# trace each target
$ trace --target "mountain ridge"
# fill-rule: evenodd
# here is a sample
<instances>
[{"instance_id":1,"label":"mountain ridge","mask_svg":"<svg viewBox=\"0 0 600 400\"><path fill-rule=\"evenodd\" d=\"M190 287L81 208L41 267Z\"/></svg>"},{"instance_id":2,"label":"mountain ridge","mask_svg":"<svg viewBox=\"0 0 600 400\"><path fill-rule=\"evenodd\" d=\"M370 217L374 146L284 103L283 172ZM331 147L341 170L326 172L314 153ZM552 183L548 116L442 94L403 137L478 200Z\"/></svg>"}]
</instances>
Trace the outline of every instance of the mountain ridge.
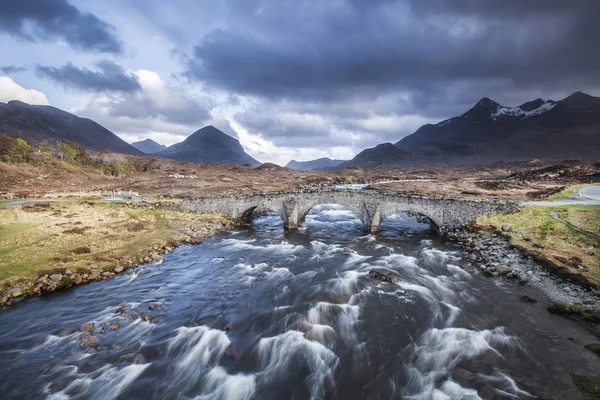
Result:
<instances>
[{"instance_id":1,"label":"mountain ridge","mask_svg":"<svg viewBox=\"0 0 600 400\"><path fill-rule=\"evenodd\" d=\"M45 140L54 145L63 140L68 141L74 141L79 143L88 150L99 151L105 150L120 153L136 155L143 155L143 153L127 143L112 132L91 119L81 117L52 106L42 105L31 105L15 99L6 103L0 103L0 134L11 135L21 137L29 143L39 144Z\"/></svg>"},{"instance_id":2,"label":"mountain ridge","mask_svg":"<svg viewBox=\"0 0 600 400\"><path fill-rule=\"evenodd\" d=\"M522 104L516 107L506 107L486 97L483 98L463 114L432 124L423 125L413 133L396 142L394 146L407 152L391 158L389 148L383 153L379 146L365 150L348 162L337 167L342 168L354 165L368 168L369 166L414 167L435 167L489 163L499 161L523 161L535 158L551 160L572 159L594 160L600 158L600 98L580 92L576 92L559 101L536 99Z\"/></svg>"}]
</instances>

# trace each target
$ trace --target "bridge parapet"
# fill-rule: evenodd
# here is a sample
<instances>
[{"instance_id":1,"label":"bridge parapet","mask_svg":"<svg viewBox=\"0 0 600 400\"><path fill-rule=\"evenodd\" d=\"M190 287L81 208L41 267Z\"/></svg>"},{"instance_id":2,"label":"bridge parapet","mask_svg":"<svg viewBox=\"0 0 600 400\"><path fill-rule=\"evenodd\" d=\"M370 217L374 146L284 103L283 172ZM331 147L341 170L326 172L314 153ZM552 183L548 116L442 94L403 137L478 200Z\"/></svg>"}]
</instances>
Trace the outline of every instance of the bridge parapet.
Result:
<instances>
[{"instance_id":1,"label":"bridge parapet","mask_svg":"<svg viewBox=\"0 0 600 400\"><path fill-rule=\"evenodd\" d=\"M269 209L279 214L283 220L285 229L296 229L313 207L323 204L338 204L350 209L362 222L366 232L376 232L384 219L396 213L405 212L423 216L430 220L434 228L441 233L463 227L480 215L494 213L511 213L517 210L515 204L509 201L424 195L414 195L390 191L370 190L325 189L309 189L305 190L262 192L203 196L174 203L169 207L185 211L203 213L220 213L241 224L247 222L255 209Z\"/></svg>"}]
</instances>

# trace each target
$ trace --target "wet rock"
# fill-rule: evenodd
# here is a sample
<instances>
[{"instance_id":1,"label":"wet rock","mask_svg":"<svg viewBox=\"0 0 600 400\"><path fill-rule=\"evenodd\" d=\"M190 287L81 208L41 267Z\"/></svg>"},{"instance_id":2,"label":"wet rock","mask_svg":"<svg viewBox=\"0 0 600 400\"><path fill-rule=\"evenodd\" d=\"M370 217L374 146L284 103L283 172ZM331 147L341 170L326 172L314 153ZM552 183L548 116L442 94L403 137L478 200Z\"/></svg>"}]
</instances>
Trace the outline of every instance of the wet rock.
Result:
<instances>
[{"instance_id":1,"label":"wet rock","mask_svg":"<svg viewBox=\"0 0 600 400\"><path fill-rule=\"evenodd\" d=\"M6 292L6 296L10 298L11 297L16 297L21 295L22 293L22 289L19 287L15 287L10 289Z\"/></svg>"},{"instance_id":2,"label":"wet rock","mask_svg":"<svg viewBox=\"0 0 600 400\"><path fill-rule=\"evenodd\" d=\"M160 255L156 253L152 255L151 258L152 261L162 261L163 259L164 258Z\"/></svg>"},{"instance_id":3,"label":"wet rock","mask_svg":"<svg viewBox=\"0 0 600 400\"><path fill-rule=\"evenodd\" d=\"M138 364L145 364L147 361L145 357L141 354L137 354L133 359L133 363Z\"/></svg>"},{"instance_id":4,"label":"wet rock","mask_svg":"<svg viewBox=\"0 0 600 400\"><path fill-rule=\"evenodd\" d=\"M159 308L160 305L158 303L154 303L156 304L153 304L149 306L148 307L149 310L153 310Z\"/></svg>"},{"instance_id":5,"label":"wet rock","mask_svg":"<svg viewBox=\"0 0 600 400\"><path fill-rule=\"evenodd\" d=\"M343 253L348 255L352 254L356 254L356 251L349 247L344 247L343 249Z\"/></svg>"},{"instance_id":6,"label":"wet rock","mask_svg":"<svg viewBox=\"0 0 600 400\"><path fill-rule=\"evenodd\" d=\"M597 399L600 395L600 377L584 376L585 375L572 374L572 378L573 382L578 389L587 395L592 396L591 399Z\"/></svg>"},{"instance_id":7,"label":"wet rock","mask_svg":"<svg viewBox=\"0 0 600 400\"><path fill-rule=\"evenodd\" d=\"M111 326L110 329L112 330L116 330L120 328L120 324L115 324Z\"/></svg>"},{"instance_id":8,"label":"wet rock","mask_svg":"<svg viewBox=\"0 0 600 400\"><path fill-rule=\"evenodd\" d=\"M381 281L390 283L394 283L396 278L395 279L395 275L393 271L382 268L374 268L369 271L369 277L373 279Z\"/></svg>"},{"instance_id":9,"label":"wet rock","mask_svg":"<svg viewBox=\"0 0 600 400\"><path fill-rule=\"evenodd\" d=\"M77 274L76 274L73 279L74 284L78 285L82 283L83 279L81 275Z\"/></svg>"},{"instance_id":10,"label":"wet rock","mask_svg":"<svg viewBox=\"0 0 600 400\"><path fill-rule=\"evenodd\" d=\"M58 286L56 282L53 283L46 287L45 291L51 292L57 289Z\"/></svg>"},{"instance_id":11,"label":"wet rock","mask_svg":"<svg viewBox=\"0 0 600 400\"><path fill-rule=\"evenodd\" d=\"M53 274L49 276L49 279L55 282L60 282L62 280L63 276L62 274Z\"/></svg>"},{"instance_id":12,"label":"wet rock","mask_svg":"<svg viewBox=\"0 0 600 400\"><path fill-rule=\"evenodd\" d=\"M102 275L102 276L106 277L110 277L113 276L113 273L106 271L107 272L103 272Z\"/></svg>"},{"instance_id":13,"label":"wet rock","mask_svg":"<svg viewBox=\"0 0 600 400\"><path fill-rule=\"evenodd\" d=\"M119 273L123 271L124 269L125 268L121 266L117 266L114 268L114 272L117 273Z\"/></svg>"},{"instance_id":14,"label":"wet rock","mask_svg":"<svg viewBox=\"0 0 600 400\"><path fill-rule=\"evenodd\" d=\"M97 345L98 343L98 338L92 335L87 335L89 336L85 336L81 341L82 345L86 346L87 347L93 347Z\"/></svg>"},{"instance_id":15,"label":"wet rock","mask_svg":"<svg viewBox=\"0 0 600 400\"><path fill-rule=\"evenodd\" d=\"M581 317L586 320L594 322L600 322L600 309L587 307L581 305L571 304L564 304L557 303L549 305L547 309L550 313L569 316L577 316Z\"/></svg>"},{"instance_id":16,"label":"wet rock","mask_svg":"<svg viewBox=\"0 0 600 400\"><path fill-rule=\"evenodd\" d=\"M531 303L537 303L537 300L531 297L526 295L522 295L521 297L520 295L520 300L524 302Z\"/></svg>"},{"instance_id":17,"label":"wet rock","mask_svg":"<svg viewBox=\"0 0 600 400\"><path fill-rule=\"evenodd\" d=\"M585 348L591 352L599 356L600 358L600 343L591 343L586 345L585 344Z\"/></svg>"},{"instance_id":18,"label":"wet rock","mask_svg":"<svg viewBox=\"0 0 600 400\"><path fill-rule=\"evenodd\" d=\"M103 334L107 331L105 329L101 327L102 328L99 328L93 331L94 334Z\"/></svg>"},{"instance_id":19,"label":"wet rock","mask_svg":"<svg viewBox=\"0 0 600 400\"><path fill-rule=\"evenodd\" d=\"M95 323L88 323L90 324L83 325L83 326L79 328L79 332L89 332L93 330L95 326Z\"/></svg>"}]
</instances>

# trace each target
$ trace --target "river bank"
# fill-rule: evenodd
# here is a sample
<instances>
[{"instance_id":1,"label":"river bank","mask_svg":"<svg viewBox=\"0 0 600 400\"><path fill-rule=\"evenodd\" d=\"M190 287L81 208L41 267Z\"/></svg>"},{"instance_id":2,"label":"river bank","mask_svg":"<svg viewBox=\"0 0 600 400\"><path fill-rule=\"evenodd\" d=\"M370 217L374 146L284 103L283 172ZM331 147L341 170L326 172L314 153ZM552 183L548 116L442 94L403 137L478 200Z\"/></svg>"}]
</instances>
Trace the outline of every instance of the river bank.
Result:
<instances>
[{"instance_id":1,"label":"river bank","mask_svg":"<svg viewBox=\"0 0 600 400\"><path fill-rule=\"evenodd\" d=\"M185 244L196 244L209 237L231 228L230 221L218 215L195 215L173 211L146 209L135 209L127 204L106 204L87 202L68 203L39 203L27 204L17 208L0 208L0 294L0 305L11 305L27 297L55 291L90 282L106 279L142 264L162 261L164 255Z\"/></svg>"}]
</instances>

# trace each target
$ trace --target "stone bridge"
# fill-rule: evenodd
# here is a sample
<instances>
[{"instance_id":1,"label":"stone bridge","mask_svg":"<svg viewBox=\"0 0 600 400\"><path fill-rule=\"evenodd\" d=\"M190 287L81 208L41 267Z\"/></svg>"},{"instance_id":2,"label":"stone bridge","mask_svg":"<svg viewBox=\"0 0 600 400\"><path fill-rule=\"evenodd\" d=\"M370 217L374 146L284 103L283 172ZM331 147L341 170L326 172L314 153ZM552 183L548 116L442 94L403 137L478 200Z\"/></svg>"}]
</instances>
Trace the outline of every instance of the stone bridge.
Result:
<instances>
[{"instance_id":1,"label":"stone bridge","mask_svg":"<svg viewBox=\"0 0 600 400\"><path fill-rule=\"evenodd\" d=\"M283 221L285 229L296 229L313 207L323 204L338 204L350 210L362 221L365 232L378 232L381 223L385 218L401 212L409 213L429 222L438 232L442 233L463 227L480 215L492 213L512 213L518 210L512 202L496 200L404 194L388 191L336 189L309 189L303 190L253 193L243 193L227 195L207 196L190 199L165 207L188 212L209 213L219 213L233 220L239 224L245 224L251 221L255 210L268 209L278 213Z\"/></svg>"}]
</instances>

